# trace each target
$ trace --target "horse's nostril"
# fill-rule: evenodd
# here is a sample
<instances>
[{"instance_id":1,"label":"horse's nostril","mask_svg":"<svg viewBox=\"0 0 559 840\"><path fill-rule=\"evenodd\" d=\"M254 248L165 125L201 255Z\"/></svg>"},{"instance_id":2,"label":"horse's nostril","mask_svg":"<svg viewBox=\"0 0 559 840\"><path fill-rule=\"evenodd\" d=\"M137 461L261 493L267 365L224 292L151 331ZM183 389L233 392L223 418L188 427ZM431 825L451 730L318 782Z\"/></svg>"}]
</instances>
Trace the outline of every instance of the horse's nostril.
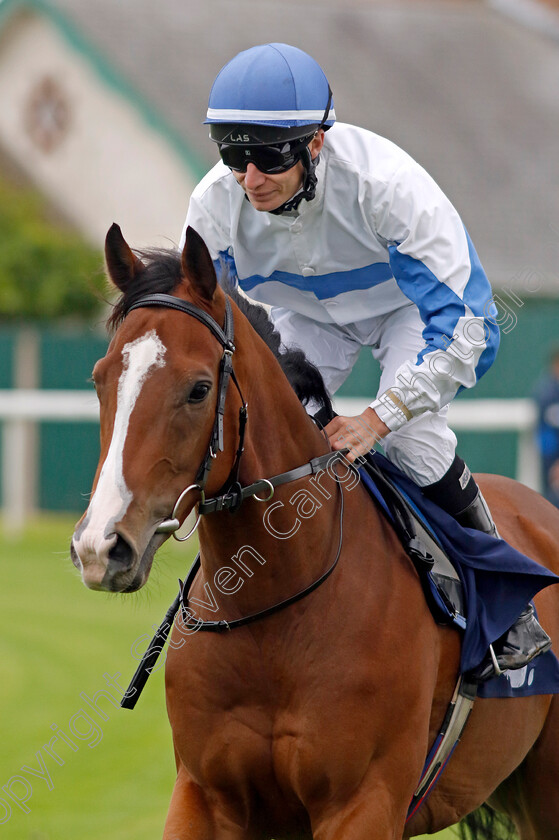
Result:
<instances>
[{"instance_id":1,"label":"horse's nostril","mask_svg":"<svg viewBox=\"0 0 559 840\"><path fill-rule=\"evenodd\" d=\"M131 548L127 542L119 535L118 535L115 543L108 553L109 560L123 565L124 566L130 566L133 558L133 553Z\"/></svg>"}]
</instances>

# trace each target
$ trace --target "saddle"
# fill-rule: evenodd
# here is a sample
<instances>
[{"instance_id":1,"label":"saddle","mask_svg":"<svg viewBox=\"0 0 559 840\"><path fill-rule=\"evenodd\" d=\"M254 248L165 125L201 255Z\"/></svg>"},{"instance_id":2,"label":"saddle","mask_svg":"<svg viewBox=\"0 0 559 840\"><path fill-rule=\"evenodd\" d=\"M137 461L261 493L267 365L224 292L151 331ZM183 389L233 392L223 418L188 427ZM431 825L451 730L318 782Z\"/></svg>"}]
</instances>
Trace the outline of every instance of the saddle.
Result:
<instances>
[{"instance_id":1,"label":"saddle","mask_svg":"<svg viewBox=\"0 0 559 840\"><path fill-rule=\"evenodd\" d=\"M463 588L459 575L447 554L440 544L433 529L412 501L383 471L375 459L375 455L368 454L358 471L364 485L392 526L402 545L417 571L427 603L436 622L445 625L452 625L464 631L467 623Z\"/></svg>"}]
</instances>

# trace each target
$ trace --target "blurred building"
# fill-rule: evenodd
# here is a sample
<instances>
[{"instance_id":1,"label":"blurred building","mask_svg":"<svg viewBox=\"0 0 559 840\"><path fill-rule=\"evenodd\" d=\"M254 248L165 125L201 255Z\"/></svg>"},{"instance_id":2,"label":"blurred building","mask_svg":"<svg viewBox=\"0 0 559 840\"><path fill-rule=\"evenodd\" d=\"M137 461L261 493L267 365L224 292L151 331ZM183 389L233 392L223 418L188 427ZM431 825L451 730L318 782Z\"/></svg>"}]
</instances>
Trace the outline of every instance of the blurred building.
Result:
<instances>
[{"instance_id":1,"label":"blurred building","mask_svg":"<svg viewBox=\"0 0 559 840\"><path fill-rule=\"evenodd\" d=\"M339 120L360 124L397 142L428 169L459 209L497 294L503 337L498 363L476 389L474 396L516 397L529 395L546 359L559 315L559 118L559 0L244 0L0 0L0 160L10 161L47 197L53 208L99 247L110 224L116 220L133 246L177 243L192 187L217 158L203 122L209 90L217 71L238 51L258 43L284 41L303 48L319 60L330 79ZM99 349L99 337L86 350L84 337L48 334L41 337L39 387L81 388ZM42 428L40 475L60 475L56 460L61 447L75 454L83 473L79 490L86 494L96 458L96 443L86 443L82 426L74 439L68 429ZM473 468L509 472L513 442L477 436L472 444L464 434L460 446ZM65 507L76 492L64 477L56 487L41 479L39 505ZM343 393L371 393L376 375L370 357L363 357ZM13 341L0 334L0 388L13 386Z\"/></svg>"},{"instance_id":2,"label":"blurred building","mask_svg":"<svg viewBox=\"0 0 559 840\"><path fill-rule=\"evenodd\" d=\"M172 236L185 209L188 195L199 174L189 156L185 141L174 133L143 96L140 76L135 77L131 86L94 37L89 38L90 27L75 20L55 4L6 0L0 7L0 145L68 220L98 246L112 221L121 221L131 239L138 244L153 243L158 236ZM102 17L95 5L78 2L73 5L84 8L92 18ZM111 32L114 28L109 16L104 23Z\"/></svg>"},{"instance_id":3,"label":"blurred building","mask_svg":"<svg viewBox=\"0 0 559 840\"><path fill-rule=\"evenodd\" d=\"M558 133L559 119L559 44L548 22L545 33L524 23L538 17L531 9L549 9L530 0L431 0L406 2L370 0L234 0L94 0L2 0L0 10L0 144L62 211L93 241L99 243L114 219L134 243L153 243L160 236L178 239L192 185L216 157L203 123L210 85L221 66L240 49L271 40L290 42L307 50L321 62L332 84L339 119L363 125L396 141L424 165L458 206L494 285L524 291L528 272L537 273L538 292L556 292L559 245L559 178Z\"/></svg>"}]
</instances>

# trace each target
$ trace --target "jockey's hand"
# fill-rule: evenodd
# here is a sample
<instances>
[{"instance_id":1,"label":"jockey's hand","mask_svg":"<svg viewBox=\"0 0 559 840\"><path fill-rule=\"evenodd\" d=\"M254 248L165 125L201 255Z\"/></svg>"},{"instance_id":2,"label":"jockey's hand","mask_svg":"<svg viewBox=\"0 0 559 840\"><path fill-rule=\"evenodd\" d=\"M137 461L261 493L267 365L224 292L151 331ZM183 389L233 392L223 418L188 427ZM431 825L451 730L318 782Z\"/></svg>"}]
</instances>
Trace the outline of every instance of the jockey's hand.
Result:
<instances>
[{"instance_id":1,"label":"jockey's hand","mask_svg":"<svg viewBox=\"0 0 559 840\"><path fill-rule=\"evenodd\" d=\"M369 407L361 414L354 417L337 416L327 424L325 428L330 444L334 450L349 448L346 458L352 463L359 457L371 450L375 444L390 432L389 428L382 422L374 410Z\"/></svg>"}]
</instances>

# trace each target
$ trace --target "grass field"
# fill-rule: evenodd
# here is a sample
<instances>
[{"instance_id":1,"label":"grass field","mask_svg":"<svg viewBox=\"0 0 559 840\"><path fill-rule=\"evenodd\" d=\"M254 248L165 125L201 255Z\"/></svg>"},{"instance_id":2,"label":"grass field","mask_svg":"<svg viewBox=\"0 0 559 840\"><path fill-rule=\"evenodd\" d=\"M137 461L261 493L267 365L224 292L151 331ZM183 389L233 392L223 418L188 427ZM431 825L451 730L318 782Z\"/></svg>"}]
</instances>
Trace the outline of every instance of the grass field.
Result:
<instances>
[{"instance_id":1,"label":"grass field","mask_svg":"<svg viewBox=\"0 0 559 840\"><path fill-rule=\"evenodd\" d=\"M0 840L156 840L160 838L175 774L171 738L165 708L162 669L152 675L134 712L118 709L119 690L104 677L125 687L151 634L176 594L176 581L192 559L192 551L171 541L162 548L147 588L132 596L111 596L86 590L70 562L68 548L74 520L68 517L51 517L34 521L21 539L0 538L1 599L0 628L1 693L0 698L1 755L0 759ZM434 836L440 840L456 840L455 832L449 830Z\"/></svg>"}]
</instances>

